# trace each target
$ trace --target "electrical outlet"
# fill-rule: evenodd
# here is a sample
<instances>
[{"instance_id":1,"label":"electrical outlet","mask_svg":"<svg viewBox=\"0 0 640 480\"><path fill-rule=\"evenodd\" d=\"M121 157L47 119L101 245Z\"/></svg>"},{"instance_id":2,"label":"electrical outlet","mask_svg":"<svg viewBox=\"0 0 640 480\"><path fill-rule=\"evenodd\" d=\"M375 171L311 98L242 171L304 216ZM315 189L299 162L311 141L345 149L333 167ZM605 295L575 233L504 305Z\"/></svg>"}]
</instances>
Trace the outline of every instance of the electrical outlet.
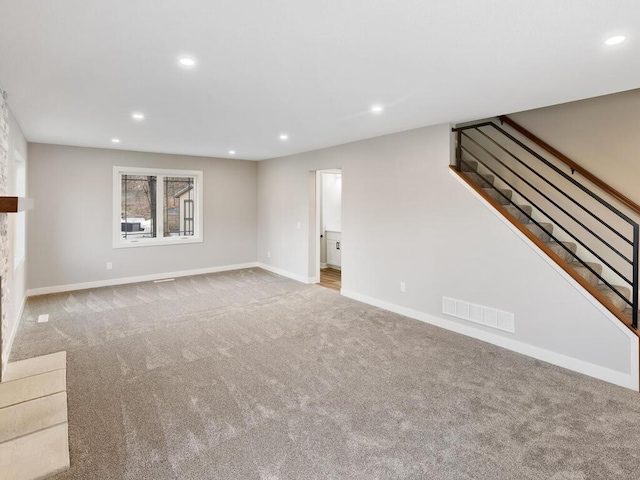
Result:
<instances>
[{"instance_id":1,"label":"electrical outlet","mask_svg":"<svg viewBox=\"0 0 640 480\"><path fill-rule=\"evenodd\" d=\"M404 293L406 292L406 287L405 282L400 282L400 291Z\"/></svg>"},{"instance_id":2,"label":"electrical outlet","mask_svg":"<svg viewBox=\"0 0 640 480\"><path fill-rule=\"evenodd\" d=\"M107 270L112 270L113 266L112 262L107 262L106 267Z\"/></svg>"},{"instance_id":3,"label":"electrical outlet","mask_svg":"<svg viewBox=\"0 0 640 480\"><path fill-rule=\"evenodd\" d=\"M269 250L267 253L267 258L270 258L271 257L271 253Z\"/></svg>"}]
</instances>

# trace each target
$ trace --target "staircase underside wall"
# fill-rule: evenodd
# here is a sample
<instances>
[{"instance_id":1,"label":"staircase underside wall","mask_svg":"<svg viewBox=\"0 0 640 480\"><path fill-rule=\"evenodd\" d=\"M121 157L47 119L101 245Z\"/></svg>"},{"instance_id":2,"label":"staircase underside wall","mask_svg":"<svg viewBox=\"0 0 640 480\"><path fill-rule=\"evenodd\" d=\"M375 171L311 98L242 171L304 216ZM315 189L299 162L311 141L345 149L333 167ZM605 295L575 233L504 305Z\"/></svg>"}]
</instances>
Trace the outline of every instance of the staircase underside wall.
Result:
<instances>
[{"instance_id":1,"label":"staircase underside wall","mask_svg":"<svg viewBox=\"0 0 640 480\"><path fill-rule=\"evenodd\" d=\"M488 202L463 180L452 172L452 176L468 191L467 195L472 203L468 207L481 219L483 226L480 236L496 236L495 245L502 245L509 257L502 260L497 258L493 278L498 270L505 270L504 274L519 278L514 278L514 285L526 285L529 307L516 311L516 330L514 334L496 332L505 339L503 346L631 389L638 390L638 374L639 348L638 337L609 312L568 274L547 256ZM521 298L523 292L513 291L513 295ZM505 269L504 260L512 264ZM558 312L563 312L562 318L558 318ZM489 250L484 255L492 255ZM508 242L509 248L504 247Z\"/></svg>"}]
</instances>

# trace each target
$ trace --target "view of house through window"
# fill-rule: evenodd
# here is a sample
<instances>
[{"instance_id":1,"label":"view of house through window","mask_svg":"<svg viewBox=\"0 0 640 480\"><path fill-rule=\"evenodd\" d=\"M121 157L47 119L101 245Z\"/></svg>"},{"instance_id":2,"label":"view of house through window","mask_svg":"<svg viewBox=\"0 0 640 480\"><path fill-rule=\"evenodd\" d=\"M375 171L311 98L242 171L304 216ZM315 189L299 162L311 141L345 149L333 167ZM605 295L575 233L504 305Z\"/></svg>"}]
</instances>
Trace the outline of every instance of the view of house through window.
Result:
<instances>
[{"instance_id":1,"label":"view of house through window","mask_svg":"<svg viewBox=\"0 0 640 480\"><path fill-rule=\"evenodd\" d=\"M193 215L194 211L193 207L194 181L193 177L164 177L164 236L191 236L194 234Z\"/></svg>"},{"instance_id":2,"label":"view of house through window","mask_svg":"<svg viewBox=\"0 0 640 480\"><path fill-rule=\"evenodd\" d=\"M198 191L201 187L202 172L192 172L144 169L137 168L131 169L116 167L114 182L119 182L119 192L114 192L119 198L119 239L115 242L121 246L132 243L156 243L160 241L168 243L167 239L181 240L199 237L198 212L199 208ZM193 173L193 175L184 175L184 173Z\"/></svg>"}]
</instances>

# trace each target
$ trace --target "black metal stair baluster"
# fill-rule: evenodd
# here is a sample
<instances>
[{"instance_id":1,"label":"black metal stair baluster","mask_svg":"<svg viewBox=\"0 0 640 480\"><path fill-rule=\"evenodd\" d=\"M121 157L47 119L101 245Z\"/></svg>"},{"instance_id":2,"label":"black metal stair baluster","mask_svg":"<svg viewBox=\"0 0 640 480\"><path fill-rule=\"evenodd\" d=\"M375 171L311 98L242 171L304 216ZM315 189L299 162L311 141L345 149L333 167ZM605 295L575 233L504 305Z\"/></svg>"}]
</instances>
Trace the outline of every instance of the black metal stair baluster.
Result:
<instances>
[{"instance_id":1,"label":"black metal stair baluster","mask_svg":"<svg viewBox=\"0 0 640 480\"><path fill-rule=\"evenodd\" d=\"M638 256L639 246L639 227L636 223L633 228L633 234L634 238L633 245L633 256L634 260L633 269L633 278L632 301L632 325L634 329L638 328L639 288L639 260Z\"/></svg>"},{"instance_id":2,"label":"black metal stair baluster","mask_svg":"<svg viewBox=\"0 0 640 480\"><path fill-rule=\"evenodd\" d=\"M461 166L462 158L462 131L458 129L457 134L456 155L456 168L458 172L462 172L462 164Z\"/></svg>"}]
</instances>

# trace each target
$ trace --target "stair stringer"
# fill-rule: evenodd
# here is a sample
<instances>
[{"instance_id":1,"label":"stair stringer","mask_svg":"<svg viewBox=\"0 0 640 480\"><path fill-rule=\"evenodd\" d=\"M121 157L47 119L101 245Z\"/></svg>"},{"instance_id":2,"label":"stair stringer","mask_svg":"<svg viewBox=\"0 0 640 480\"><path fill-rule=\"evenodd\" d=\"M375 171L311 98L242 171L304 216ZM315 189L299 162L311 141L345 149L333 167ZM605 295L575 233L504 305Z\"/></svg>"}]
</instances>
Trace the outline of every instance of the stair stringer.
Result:
<instances>
[{"instance_id":1,"label":"stair stringer","mask_svg":"<svg viewBox=\"0 0 640 480\"><path fill-rule=\"evenodd\" d=\"M589 290L566 271L523 232L488 200L482 195L459 173L452 166L449 173L486 208L505 225L523 242L528 246L541 258L559 275L597 309L601 315L609 321L629 342L629 373L624 373L559 353L524 344L519 347L514 345L500 345L505 347L547 362L633 390L640 391L640 340L637 333L624 323L598 300Z\"/></svg>"}]
</instances>

